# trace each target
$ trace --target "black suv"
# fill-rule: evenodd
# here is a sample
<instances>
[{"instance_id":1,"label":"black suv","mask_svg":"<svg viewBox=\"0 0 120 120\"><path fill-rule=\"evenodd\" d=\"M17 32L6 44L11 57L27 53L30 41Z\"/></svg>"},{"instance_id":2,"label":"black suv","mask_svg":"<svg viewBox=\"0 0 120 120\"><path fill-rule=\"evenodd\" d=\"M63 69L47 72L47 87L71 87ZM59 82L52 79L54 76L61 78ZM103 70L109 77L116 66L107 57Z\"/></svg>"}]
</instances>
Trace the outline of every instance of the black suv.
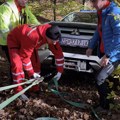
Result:
<instances>
[{"instance_id":1,"label":"black suv","mask_svg":"<svg viewBox=\"0 0 120 120\"><path fill-rule=\"evenodd\" d=\"M98 69L99 67L99 61L100 61L98 57L97 56L97 50L95 49L92 56L88 57L86 55L86 50L88 46L89 41L92 37L95 31L97 23L97 16L96 11L81 11L79 12L74 12L70 13L64 17L61 21L54 21L49 23L51 24L58 25L60 29L62 34L60 42L61 46L63 50L64 57L65 59L64 68L67 69L78 71L89 72L93 72L94 69ZM52 56L51 54L50 56Z\"/></svg>"}]
</instances>

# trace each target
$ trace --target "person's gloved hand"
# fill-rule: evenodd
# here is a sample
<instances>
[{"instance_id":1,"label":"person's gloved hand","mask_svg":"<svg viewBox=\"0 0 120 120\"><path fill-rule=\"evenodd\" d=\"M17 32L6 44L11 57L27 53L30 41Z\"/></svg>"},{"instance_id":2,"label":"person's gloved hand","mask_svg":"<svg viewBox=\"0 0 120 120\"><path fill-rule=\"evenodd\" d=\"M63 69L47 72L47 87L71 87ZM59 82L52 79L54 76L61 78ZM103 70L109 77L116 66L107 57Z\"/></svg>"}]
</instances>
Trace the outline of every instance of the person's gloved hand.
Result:
<instances>
[{"instance_id":1,"label":"person's gloved hand","mask_svg":"<svg viewBox=\"0 0 120 120\"><path fill-rule=\"evenodd\" d=\"M41 77L38 73L34 73L33 76L33 78L40 78Z\"/></svg>"},{"instance_id":2,"label":"person's gloved hand","mask_svg":"<svg viewBox=\"0 0 120 120\"><path fill-rule=\"evenodd\" d=\"M58 81L61 77L62 73L58 72L53 78L57 80Z\"/></svg>"}]
</instances>

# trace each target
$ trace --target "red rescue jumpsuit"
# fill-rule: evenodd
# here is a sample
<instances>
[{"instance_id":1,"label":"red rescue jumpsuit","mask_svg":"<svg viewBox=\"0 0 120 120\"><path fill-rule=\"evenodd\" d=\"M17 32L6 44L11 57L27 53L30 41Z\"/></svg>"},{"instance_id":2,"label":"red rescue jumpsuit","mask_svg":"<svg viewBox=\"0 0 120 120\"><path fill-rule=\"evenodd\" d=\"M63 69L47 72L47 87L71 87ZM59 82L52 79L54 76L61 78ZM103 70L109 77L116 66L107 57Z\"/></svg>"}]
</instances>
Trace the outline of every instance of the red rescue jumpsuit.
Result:
<instances>
[{"instance_id":1,"label":"red rescue jumpsuit","mask_svg":"<svg viewBox=\"0 0 120 120\"><path fill-rule=\"evenodd\" d=\"M34 73L35 72L40 72L40 61L38 56L37 49L38 48L44 44L47 43L46 36L46 29L50 27L51 26L50 24L46 24L38 26L34 28L29 27L27 24L25 24L17 27L10 32L8 36L7 41L10 56L11 64L11 68L13 79L13 80L15 84L20 83L24 80L25 76L24 75L23 68L27 73L30 78ZM49 45L48 43L49 48L54 55L55 57L56 65L58 72L63 72L64 57L63 56L62 50L60 46L59 42L57 42L56 45ZM22 90L23 89L22 86L20 86L15 89L15 91L16 93ZM35 51L36 54L31 54ZM33 57L32 58L32 59L29 58ZM34 69L33 67L34 64ZM32 64L31 62L32 60Z\"/></svg>"}]
</instances>

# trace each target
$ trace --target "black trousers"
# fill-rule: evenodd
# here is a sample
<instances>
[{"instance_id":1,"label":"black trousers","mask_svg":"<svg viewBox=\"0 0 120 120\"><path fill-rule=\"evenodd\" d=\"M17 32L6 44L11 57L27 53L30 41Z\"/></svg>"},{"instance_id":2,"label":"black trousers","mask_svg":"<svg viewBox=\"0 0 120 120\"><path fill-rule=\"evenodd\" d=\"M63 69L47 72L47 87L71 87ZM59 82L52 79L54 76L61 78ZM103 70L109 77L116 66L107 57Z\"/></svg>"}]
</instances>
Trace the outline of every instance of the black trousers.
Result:
<instances>
[{"instance_id":1,"label":"black trousers","mask_svg":"<svg viewBox=\"0 0 120 120\"><path fill-rule=\"evenodd\" d=\"M11 65L10 62L10 56L9 55L8 46L1 46L1 47L5 54L10 65ZM10 83L8 84L12 84L13 82L11 70L11 68L8 70L10 71L8 77L9 75L10 81L9 80Z\"/></svg>"},{"instance_id":2,"label":"black trousers","mask_svg":"<svg viewBox=\"0 0 120 120\"><path fill-rule=\"evenodd\" d=\"M7 58L10 64L10 58L8 48L7 46L1 46L2 50L4 51Z\"/></svg>"},{"instance_id":3,"label":"black trousers","mask_svg":"<svg viewBox=\"0 0 120 120\"><path fill-rule=\"evenodd\" d=\"M97 74L96 78L97 82L97 86L98 92L100 96L100 106L106 109L109 109L109 104L114 100L110 99L107 99L108 94L111 93L112 89L109 88L109 85L107 81L106 83L106 78L108 78L109 80L109 78L114 70L115 70L120 63L120 61L117 61L115 62L111 64L111 63L104 67L100 69L100 70ZM114 84L114 81L113 82Z\"/></svg>"}]
</instances>

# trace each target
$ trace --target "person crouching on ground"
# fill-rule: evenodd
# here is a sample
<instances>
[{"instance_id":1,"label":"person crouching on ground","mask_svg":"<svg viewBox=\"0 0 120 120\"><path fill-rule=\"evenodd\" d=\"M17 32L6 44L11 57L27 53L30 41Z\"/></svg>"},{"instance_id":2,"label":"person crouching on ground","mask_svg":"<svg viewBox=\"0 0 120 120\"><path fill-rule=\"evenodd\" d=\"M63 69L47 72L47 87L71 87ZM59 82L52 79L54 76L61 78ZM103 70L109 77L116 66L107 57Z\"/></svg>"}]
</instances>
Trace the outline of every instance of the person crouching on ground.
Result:
<instances>
[{"instance_id":1,"label":"person crouching on ground","mask_svg":"<svg viewBox=\"0 0 120 120\"><path fill-rule=\"evenodd\" d=\"M40 62L37 49L44 44L46 44L47 43L49 48L54 55L56 63L56 67L58 72L56 76L54 77L58 80L59 80L62 74L63 70L64 59L62 50L59 43L59 40L61 36L60 30L59 30L58 26L47 24L40 25L36 27L30 27L29 25L25 24L15 28L8 34L7 41L10 58L11 64L11 68L14 85L15 84L21 83L25 79L25 75L23 70L25 70L29 77L30 78L35 78L40 77ZM22 86L19 86L14 89L15 93L17 93L24 89L23 88ZM37 85L35 86L33 86L33 91L39 91L39 86ZM34 68L33 66L32 64L34 64ZM33 55L31 54L36 53Z\"/></svg>"}]
</instances>

